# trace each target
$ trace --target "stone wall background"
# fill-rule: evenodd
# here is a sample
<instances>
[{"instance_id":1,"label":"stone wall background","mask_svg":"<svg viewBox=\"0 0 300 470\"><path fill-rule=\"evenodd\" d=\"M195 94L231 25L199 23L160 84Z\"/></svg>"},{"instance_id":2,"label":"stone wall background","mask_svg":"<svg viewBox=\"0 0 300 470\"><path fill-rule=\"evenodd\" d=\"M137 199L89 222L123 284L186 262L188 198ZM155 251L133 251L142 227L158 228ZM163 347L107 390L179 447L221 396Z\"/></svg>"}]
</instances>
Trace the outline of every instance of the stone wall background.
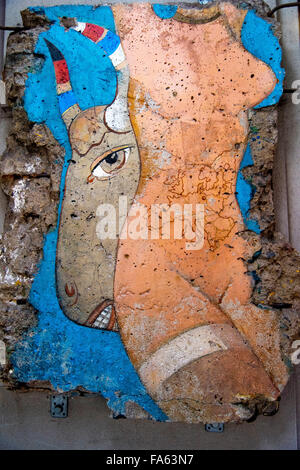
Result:
<instances>
[{"instance_id":1,"label":"stone wall background","mask_svg":"<svg viewBox=\"0 0 300 470\"><path fill-rule=\"evenodd\" d=\"M6 149L2 156L0 164L1 180L1 187L7 197L7 207L1 244L0 275L0 323L1 329L0 338L6 342L8 356L21 337L23 332L36 323L36 312L27 300L33 278L42 255L43 237L56 223L60 176L64 155L64 151L56 141L46 126L30 123L22 106L23 95L28 71L32 71L41 66L43 58L35 55L34 50L39 33L47 28L47 21L26 11L23 15L23 26L31 30L9 35L7 43L7 53L4 72L7 97L6 102L12 113L12 123L6 143Z\"/></svg>"}]
</instances>

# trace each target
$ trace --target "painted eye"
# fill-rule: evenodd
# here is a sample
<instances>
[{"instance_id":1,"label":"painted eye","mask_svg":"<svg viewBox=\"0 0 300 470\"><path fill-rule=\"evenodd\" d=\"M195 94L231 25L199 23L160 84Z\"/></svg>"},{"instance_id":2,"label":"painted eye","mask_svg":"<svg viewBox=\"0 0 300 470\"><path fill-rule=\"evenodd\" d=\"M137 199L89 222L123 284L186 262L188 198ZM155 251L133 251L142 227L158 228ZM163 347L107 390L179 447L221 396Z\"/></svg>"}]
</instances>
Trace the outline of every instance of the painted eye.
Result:
<instances>
[{"instance_id":1,"label":"painted eye","mask_svg":"<svg viewBox=\"0 0 300 470\"><path fill-rule=\"evenodd\" d=\"M123 146L111 150L99 157L92 163L91 168L91 174L88 178L88 182L93 181L93 177L100 179L111 177L115 175L125 164L129 156L131 148L130 146Z\"/></svg>"}]
</instances>

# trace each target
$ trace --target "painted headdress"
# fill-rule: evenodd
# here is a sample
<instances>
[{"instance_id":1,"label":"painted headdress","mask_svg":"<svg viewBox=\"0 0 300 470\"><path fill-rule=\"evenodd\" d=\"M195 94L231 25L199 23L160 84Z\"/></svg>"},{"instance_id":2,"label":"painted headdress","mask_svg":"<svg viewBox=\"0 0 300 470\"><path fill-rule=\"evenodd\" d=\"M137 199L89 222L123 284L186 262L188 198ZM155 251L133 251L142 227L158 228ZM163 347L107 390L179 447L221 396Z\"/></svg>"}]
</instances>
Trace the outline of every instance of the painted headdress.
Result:
<instances>
[{"instance_id":1,"label":"painted headdress","mask_svg":"<svg viewBox=\"0 0 300 470\"><path fill-rule=\"evenodd\" d=\"M115 132L121 133L129 131L131 127L128 111L127 98L129 79L129 70L123 50L121 45L119 36L99 25L89 23L79 22L74 19L75 25L71 28L89 39L99 46L104 53L109 57L117 73L117 88L114 100L106 107L104 116L105 122L108 128ZM67 64L61 52L51 43L47 40L45 40L49 49L54 64L57 86L57 92L59 99L59 104L63 118L68 128L72 121L80 111L76 98L72 90Z\"/></svg>"},{"instance_id":2,"label":"painted headdress","mask_svg":"<svg viewBox=\"0 0 300 470\"><path fill-rule=\"evenodd\" d=\"M45 38L45 40L53 62L55 72L56 82L56 88L59 101L59 106L62 117L67 127L68 128L73 120L79 113L81 111L71 85L68 67L65 59L63 55L57 47Z\"/></svg>"}]
</instances>

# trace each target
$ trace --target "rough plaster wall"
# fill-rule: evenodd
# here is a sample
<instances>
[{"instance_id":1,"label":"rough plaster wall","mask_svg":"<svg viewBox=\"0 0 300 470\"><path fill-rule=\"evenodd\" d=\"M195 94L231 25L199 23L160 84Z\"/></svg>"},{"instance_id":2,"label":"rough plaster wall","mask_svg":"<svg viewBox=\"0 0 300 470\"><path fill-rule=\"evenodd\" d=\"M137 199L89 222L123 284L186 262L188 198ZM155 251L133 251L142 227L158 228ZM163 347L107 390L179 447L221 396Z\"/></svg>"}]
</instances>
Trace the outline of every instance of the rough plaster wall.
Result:
<instances>
[{"instance_id":1,"label":"rough plaster wall","mask_svg":"<svg viewBox=\"0 0 300 470\"><path fill-rule=\"evenodd\" d=\"M299 161L300 137L299 130L300 106L294 104L291 95L286 95L281 101L279 113L279 136L277 156L275 160L273 179L275 191L274 198L276 225L277 229L284 233L290 242L298 251L300 250L299 209L299 186L300 168ZM283 66L286 71L286 77L285 84L286 88L291 88L294 81L299 79L300 73L299 32L299 23L295 8L286 8L278 11L277 16L280 21L282 28ZM295 370L294 376L291 385L295 382L296 388L297 404L296 409L298 416L298 424L300 421L299 417L300 407L300 370L298 365ZM298 449L300 445L300 429L298 425ZM284 0L280 0L279 4L284 3Z\"/></svg>"},{"instance_id":2,"label":"rough plaster wall","mask_svg":"<svg viewBox=\"0 0 300 470\"><path fill-rule=\"evenodd\" d=\"M6 148L6 138L9 132L10 125L11 121L11 114L8 109L2 108L0 115L1 122L0 133L0 154L2 155ZM0 196L0 233L3 233L5 215L7 207L7 201L5 195L1 189Z\"/></svg>"},{"instance_id":3,"label":"rough plaster wall","mask_svg":"<svg viewBox=\"0 0 300 470\"><path fill-rule=\"evenodd\" d=\"M43 236L50 228L55 226L60 174L64 153L45 126L28 122L26 114L22 108L22 100L27 72L40 67L43 58L34 56L33 52L37 38L40 32L47 28L47 22L41 17L31 15L27 11L23 15L24 26L31 27L30 31L11 35L8 42L5 75L7 86L7 103L12 107L13 123L6 150L1 161L2 187L8 198L8 208L2 240L1 273L1 317L2 337L8 346L9 353L25 331L36 322L36 313L27 301L31 283L42 255ZM248 272L253 274L254 279L253 302L258 305L275 307L282 319L283 332L282 343L285 353L290 356L291 341L299 335L299 296L300 292L298 271L299 265L299 256L282 238L279 234L274 234L274 216L272 196L272 169L277 135L276 124L278 111L269 109L251 111L251 129L259 128L263 146L256 140L250 140L254 165L243 170L245 178L249 178L257 190L251 203L251 216L258 220L263 231L262 238L250 232L245 234L257 249L256 259L248 260ZM264 5L257 6L257 2L253 2L261 15L265 15L269 8ZM2 378L9 383L9 363Z\"/></svg>"},{"instance_id":4,"label":"rough plaster wall","mask_svg":"<svg viewBox=\"0 0 300 470\"><path fill-rule=\"evenodd\" d=\"M34 56L33 52L38 35L45 27L45 19L35 18L35 24L31 24L30 15L24 14L24 25L28 27L36 26L33 31L10 35L7 46L11 54L6 58L5 75L7 90L7 105L12 108L12 123L6 149L2 156L1 162L2 188L8 199L8 205L2 238L1 277L1 337L6 340L8 354L25 330L36 322L36 313L27 300L32 280L42 254L43 236L56 222L56 212L59 193L59 181L64 152L54 139L48 129L44 126L30 123L22 106L22 99L28 71L40 66L42 58Z\"/></svg>"},{"instance_id":5,"label":"rough plaster wall","mask_svg":"<svg viewBox=\"0 0 300 470\"><path fill-rule=\"evenodd\" d=\"M291 351L291 343L299 336L299 302L300 294L299 271L299 254L287 241L281 233L275 231L275 219L273 202L272 171L278 133L277 128L277 112L276 107L272 110L268 109L254 111L250 119L250 129L260 128L261 140L250 139L254 165L243 170L244 177L250 180L256 190L251 203L250 213L258 220L262 231L261 236L257 236L252 232L247 232L246 237L250 237L251 243L257 248L253 258L247 261L249 273L253 275L254 287L252 297L253 303L263 308L269 306L277 310L281 318L282 336L282 346L285 353L289 358Z\"/></svg>"}]
</instances>

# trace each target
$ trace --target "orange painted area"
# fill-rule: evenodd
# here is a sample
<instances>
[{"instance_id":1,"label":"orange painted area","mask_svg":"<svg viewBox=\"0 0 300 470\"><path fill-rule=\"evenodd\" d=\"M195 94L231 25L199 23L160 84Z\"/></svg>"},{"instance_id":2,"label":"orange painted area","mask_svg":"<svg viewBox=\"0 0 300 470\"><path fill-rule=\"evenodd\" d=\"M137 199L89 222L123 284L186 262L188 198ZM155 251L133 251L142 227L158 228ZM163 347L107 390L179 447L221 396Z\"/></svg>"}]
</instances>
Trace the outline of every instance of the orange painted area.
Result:
<instances>
[{"instance_id":1,"label":"orange painted area","mask_svg":"<svg viewBox=\"0 0 300 470\"><path fill-rule=\"evenodd\" d=\"M245 50L239 38L239 32L246 12L225 4L220 6L221 17L205 24L189 24L157 18L148 4L113 6L115 19L129 66L132 83L129 93L130 113L138 143L142 164L142 174L135 202L146 206L149 212L152 204L205 204L204 230L205 234L204 247L200 250L186 250L186 240L150 240L120 240L114 287L117 318L126 349L137 371L159 349L182 333L202 325L229 325L237 329L244 342L240 346L241 368L249 366L250 356L255 363L255 380L261 393L274 397L287 381L286 369L280 355L278 324L274 312L260 309L250 303L252 287L244 262L254 250L241 236L244 226L235 194L237 173L247 144L248 126L247 110L259 103L273 90L277 80L270 68ZM242 379L242 375L234 378L228 376L225 388ZM135 203L128 214L128 224L134 219ZM239 356L226 353L225 364ZM185 394L184 387L177 393ZM172 399L178 398L175 391Z\"/></svg>"}]
</instances>

